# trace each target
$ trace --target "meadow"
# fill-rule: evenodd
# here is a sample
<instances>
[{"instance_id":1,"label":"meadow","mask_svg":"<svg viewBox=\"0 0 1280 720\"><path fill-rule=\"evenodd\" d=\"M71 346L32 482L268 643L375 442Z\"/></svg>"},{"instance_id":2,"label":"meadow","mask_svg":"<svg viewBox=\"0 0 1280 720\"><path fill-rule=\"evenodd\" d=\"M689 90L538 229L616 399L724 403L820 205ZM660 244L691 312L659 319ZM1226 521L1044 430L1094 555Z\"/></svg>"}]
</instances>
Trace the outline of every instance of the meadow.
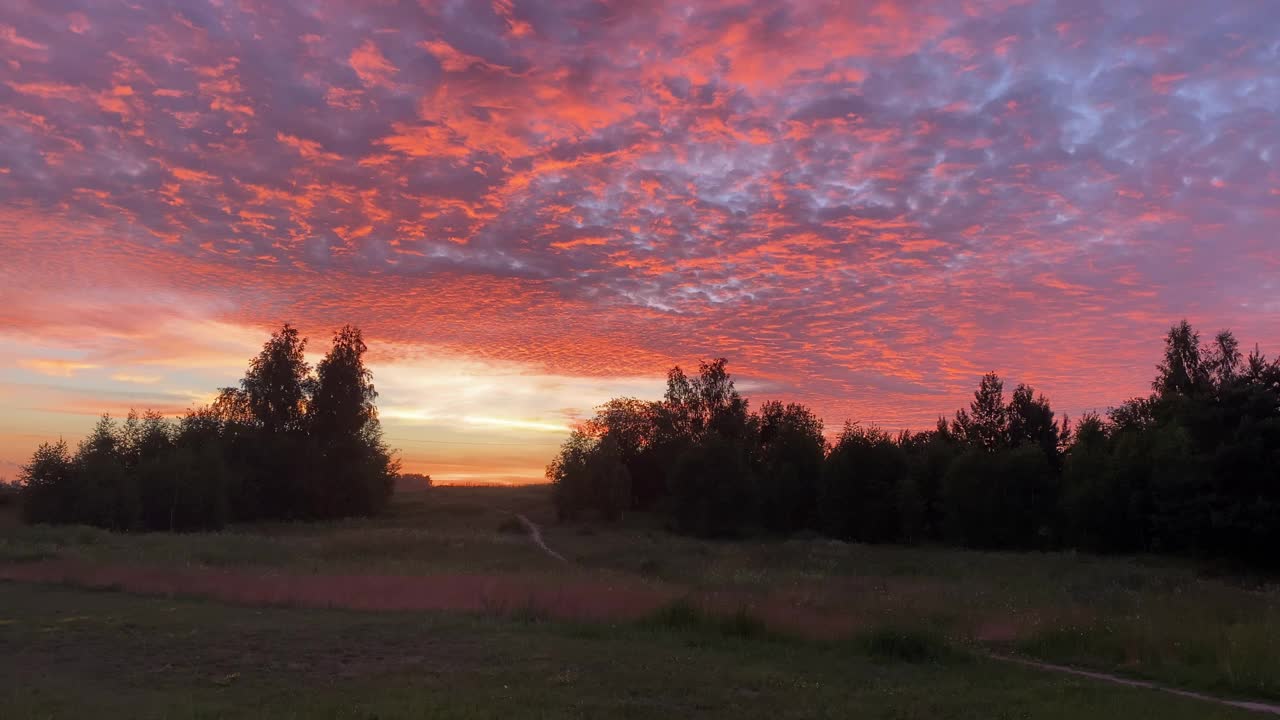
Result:
<instances>
[{"instance_id":1,"label":"meadow","mask_svg":"<svg viewBox=\"0 0 1280 720\"><path fill-rule=\"evenodd\" d=\"M0 677L0 703L15 717L227 717L595 717L1082 717L1250 717L1244 710L1010 664L991 655L1012 656L1103 671L1225 697L1280 700L1280 590L1266 578L1169 558L1050 553L994 553L943 548L865 545L804 537L709 542L667 533L654 518L633 514L616 525L555 525L547 486L515 488L442 487L398 494L388 512L376 519L237 527L214 533L116 533L79 526L0 525ZM540 527L542 539L563 561L535 545L516 512Z\"/></svg>"}]
</instances>

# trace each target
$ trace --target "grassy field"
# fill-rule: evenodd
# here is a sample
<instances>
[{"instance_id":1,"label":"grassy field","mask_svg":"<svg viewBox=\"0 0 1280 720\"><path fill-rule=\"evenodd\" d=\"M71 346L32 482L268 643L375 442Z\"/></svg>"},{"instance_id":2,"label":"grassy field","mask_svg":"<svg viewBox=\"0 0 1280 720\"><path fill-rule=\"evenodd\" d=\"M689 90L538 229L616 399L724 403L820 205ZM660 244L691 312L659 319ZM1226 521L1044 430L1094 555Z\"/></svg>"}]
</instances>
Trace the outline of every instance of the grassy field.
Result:
<instances>
[{"instance_id":1,"label":"grassy field","mask_svg":"<svg viewBox=\"0 0 1280 720\"><path fill-rule=\"evenodd\" d=\"M608 717L843 718L1241 718L1245 713L1186 700L926 651L901 653L896 643L817 643L780 639L668 617L647 624L585 625L457 614L388 613L232 607L196 601L8 584L0 586L5 616L0 621L3 675L0 703L7 717L195 718L220 717L373 718L402 717Z\"/></svg>"},{"instance_id":2,"label":"grassy field","mask_svg":"<svg viewBox=\"0 0 1280 720\"><path fill-rule=\"evenodd\" d=\"M864 546L812 539L712 543L669 535L641 516L617 528L554 527L546 488L442 488L401 495L386 517L327 525L273 525L200 535L117 535L86 528L0 527L0 573L122 589L114 593L16 582L0 583L0 668L7 717L79 716L99 704L104 716L189 717L613 716L953 717L1240 717L1246 714L1195 701L1039 672L984 659L992 651L1099 669L1230 696L1280 699L1280 591L1254 578L1225 575L1175 560ZM545 541L570 561L550 558L513 527L508 510L542 523Z\"/></svg>"}]
</instances>

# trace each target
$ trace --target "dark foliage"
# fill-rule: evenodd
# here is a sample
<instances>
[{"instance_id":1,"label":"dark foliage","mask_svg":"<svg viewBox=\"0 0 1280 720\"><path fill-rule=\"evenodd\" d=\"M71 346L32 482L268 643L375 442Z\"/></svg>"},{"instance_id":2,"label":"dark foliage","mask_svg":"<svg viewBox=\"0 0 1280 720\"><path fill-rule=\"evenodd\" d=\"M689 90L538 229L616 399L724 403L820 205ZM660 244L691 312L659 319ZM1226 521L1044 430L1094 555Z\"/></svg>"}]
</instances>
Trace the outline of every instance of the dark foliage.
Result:
<instances>
[{"instance_id":1,"label":"dark foliage","mask_svg":"<svg viewBox=\"0 0 1280 720\"><path fill-rule=\"evenodd\" d=\"M599 485L610 485L609 474L585 469L610 438L608 454L628 469L632 479L630 508L662 508L679 531L708 535L731 535L758 528L779 533L815 529L840 538L870 542L952 542L987 548L1075 547L1100 552L1172 552L1276 566L1280 544L1280 361L1269 360L1256 349L1246 357L1230 332L1221 332L1207 345L1187 322L1171 328L1150 396L1129 400L1102 417L1088 414L1074 426L1029 386L1019 384L1006 401L1003 379L993 373L983 377L970 405L932 430L890 437L881 431L848 425L833 447L825 449L821 422L804 406L768 402L755 415L735 389L723 359L701 364L697 378L672 369L663 401L652 403L631 399L612 400L568 442L549 470L563 518L601 504Z\"/></svg>"},{"instance_id":2,"label":"dark foliage","mask_svg":"<svg viewBox=\"0 0 1280 720\"><path fill-rule=\"evenodd\" d=\"M776 401L763 404L758 415L759 438L759 455L756 476L758 486L761 524L771 531L792 532L810 526L814 521L818 500L818 488L822 475L825 446L822 421L807 407L797 404L784 404Z\"/></svg>"},{"instance_id":3,"label":"dark foliage","mask_svg":"<svg viewBox=\"0 0 1280 720\"><path fill-rule=\"evenodd\" d=\"M677 461L672 479L672 519L676 530L705 537L724 537L738 535L752 522L754 508L753 477L748 455L749 449L741 438L711 433L688 447Z\"/></svg>"},{"instance_id":4,"label":"dark foliage","mask_svg":"<svg viewBox=\"0 0 1280 720\"><path fill-rule=\"evenodd\" d=\"M105 416L72 456L64 442L41 445L21 473L24 516L31 522L81 523L120 530L194 530L219 528L230 522L269 519L309 519L372 514L384 508L399 469L382 439L373 402L376 397L368 370L362 365L365 347L358 330L348 327L336 333L332 351L318 364L316 378L302 358L306 343L288 324L265 344L238 388L225 388L211 406L193 410L174 424L153 411L140 416L131 412L122 425Z\"/></svg>"},{"instance_id":5,"label":"dark foliage","mask_svg":"<svg viewBox=\"0 0 1280 720\"><path fill-rule=\"evenodd\" d=\"M866 542L887 542L902 539L904 488L908 474L908 461L905 451L885 433L876 428L864 428L848 423L828 455L823 468L819 498L820 529L835 537Z\"/></svg>"},{"instance_id":6,"label":"dark foliage","mask_svg":"<svg viewBox=\"0 0 1280 720\"><path fill-rule=\"evenodd\" d=\"M581 431L573 433L547 471L547 476L554 486L553 496L560 521L580 520L587 512L594 511L602 520L619 520L632 501L631 480L630 473L623 461L618 441L614 436L607 434L597 439Z\"/></svg>"},{"instance_id":7,"label":"dark foliage","mask_svg":"<svg viewBox=\"0 0 1280 720\"><path fill-rule=\"evenodd\" d=\"M994 452L973 448L953 461L944 479L943 498L948 511L947 518L948 537L957 543L972 547L995 548L1033 548L1049 546L1053 539L1057 479L1047 458L1037 447L1026 446L1014 449L999 449Z\"/></svg>"}]
</instances>

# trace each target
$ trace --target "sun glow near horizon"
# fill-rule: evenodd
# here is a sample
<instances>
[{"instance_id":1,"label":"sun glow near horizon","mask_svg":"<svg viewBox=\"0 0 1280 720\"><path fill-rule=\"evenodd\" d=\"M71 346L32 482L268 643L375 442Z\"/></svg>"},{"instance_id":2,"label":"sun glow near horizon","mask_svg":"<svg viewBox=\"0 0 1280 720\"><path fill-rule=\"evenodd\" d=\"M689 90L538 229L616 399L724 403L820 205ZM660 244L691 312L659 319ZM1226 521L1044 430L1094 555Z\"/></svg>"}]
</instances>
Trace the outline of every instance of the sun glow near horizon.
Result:
<instances>
[{"instance_id":1,"label":"sun glow near horizon","mask_svg":"<svg viewBox=\"0 0 1280 720\"><path fill-rule=\"evenodd\" d=\"M1178 319L1277 345L1280 221L1280 69L1272 36L1280 6L1246 0L1168 4L1147 0L1089 8L1052 0L970 3L924 0L613 4L600 0L495 3L273 2L79 3L73 14L56 4L19 0L0 9L0 476L13 476L39 440L81 436L99 413L149 407L176 415L237 380L269 331L287 321L304 330L317 357L333 330L349 322L365 331L387 433L411 471L537 479L561 439L598 404L613 396L659 397L666 369L723 356L754 405L771 398L806 402L833 429L849 418L891 429L925 427L964 404L985 371L1032 384L1072 417L1146 391L1161 336Z\"/></svg>"}]
</instances>

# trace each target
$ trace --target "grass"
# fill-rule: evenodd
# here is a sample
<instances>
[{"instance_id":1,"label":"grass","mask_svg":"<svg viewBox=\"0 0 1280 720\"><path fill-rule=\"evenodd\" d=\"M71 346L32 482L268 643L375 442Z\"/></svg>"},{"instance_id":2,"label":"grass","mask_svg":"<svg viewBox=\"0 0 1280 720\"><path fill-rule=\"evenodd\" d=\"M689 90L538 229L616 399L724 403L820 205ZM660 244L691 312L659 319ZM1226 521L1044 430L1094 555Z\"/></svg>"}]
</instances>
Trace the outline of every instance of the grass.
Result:
<instances>
[{"instance_id":1,"label":"grass","mask_svg":"<svg viewBox=\"0 0 1280 720\"><path fill-rule=\"evenodd\" d=\"M11 527L0 529L0 565L72 559L96 565L134 565L308 576L371 574L445 579L461 575L528 578L541 588L587 588L578 594L558 591L498 601L491 615L521 615L521 626L553 625L578 613L576 602L593 587L609 588L615 598L632 588L680 602L653 605L641 627L714 639L775 644L780 634L849 639L863 662L933 665L989 650L1119 673L1222 694L1280 699L1280 589L1254 578L1239 578L1176 560L1150 557L1100 557L1067 553L995 553L945 549L854 545L815 538L710 542L670 535L645 516L629 517L622 527L597 526L588 534L573 526L555 526L547 488L440 488L400 495L385 517L321 525L284 524L239 528L221 533L118 535L88 528ZM521 512L543 526L546 543L573 561L564 565L544 555L510 524L508 511Z\"/></svg>"},{"instance_id":2,"label":"grass","mask_svg":"<svg viewBox=\"0 0 1280 720\"><path fill-rule=\"evenodd\" d=\"M1240 719L1248 713L1146 691L1114 687L977 660L963 663L905 662L899 649L886 653L856 645L756 637L732 632L707 632L707 617L684 610L665 613L681 622L592 625L468 615L230 607L205 602L0 582L0 677L0 703L6 718L507 718L511 717L748 718L1081 718Z\"/></svg>"},{"instance_id":3,"label":"grass","mask_svg":"<svg viewBox=\"0 0 1280 720\"><path fill-rule=\"evenodd\" d=\"M911 663L942 662L959 657L959 653L938 633L911 627L882 627L867 631L859 636L858 641L868 655L878 659Z\"/></svg>"},{"instance_id":4,"label":"grass","mask_svg":"<svg viewBox=\"0 0 1280 720\"><path fill-rule=\"evenodd\" d=\"M646 627L683 631L707 636L752 639L778 639L779 635L770 629L764 621L743 607L727 614L719 614L700 607L689 599L679 599L663 606L642 620L641 624Z\"/></svg>"}]
</instances>

